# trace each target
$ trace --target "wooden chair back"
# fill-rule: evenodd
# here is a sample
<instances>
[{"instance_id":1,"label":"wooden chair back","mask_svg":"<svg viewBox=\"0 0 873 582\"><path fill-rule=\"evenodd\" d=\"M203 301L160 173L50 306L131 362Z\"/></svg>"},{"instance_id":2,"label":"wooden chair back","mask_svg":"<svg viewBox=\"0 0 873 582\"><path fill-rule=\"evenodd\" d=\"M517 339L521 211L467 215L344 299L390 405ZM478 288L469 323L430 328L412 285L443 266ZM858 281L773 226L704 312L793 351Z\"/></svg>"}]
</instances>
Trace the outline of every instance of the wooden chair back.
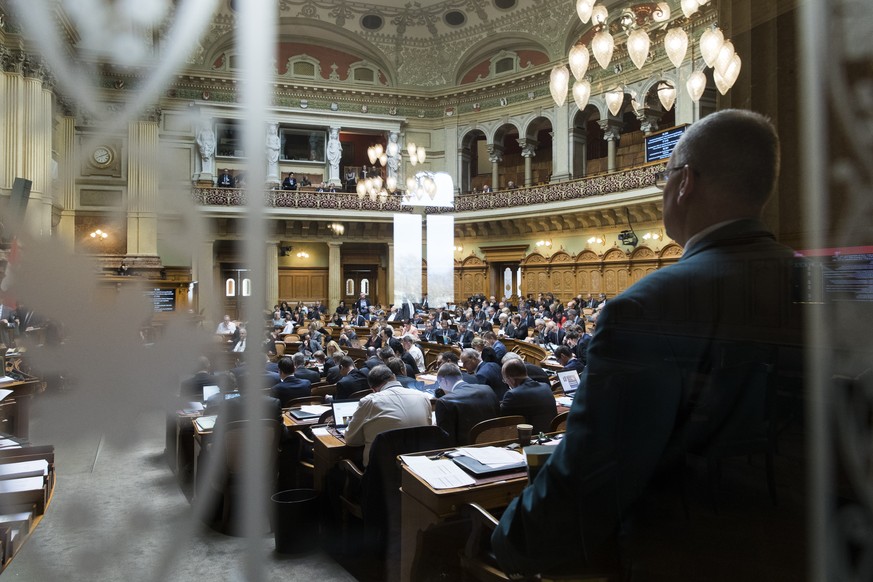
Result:
<instances>
[{"instance_id":1,"label":"wooden chair back","mask_svg":"<svg viewBox=\"0 0 873 582\"><path fill-rule=\"evenodd\" d=\"M513 415L494 418L481 422L471 427L469 442L473 444L479 444L505 440L513 440L517 438L517 425L527 422L524 417L520 415Z\"/></svg>"},{"instance_id":2,"label":"wooden chair back","mask_svg":"<svg viewBox=\"0 0 873 582\"><path fill-rule=\"evenodd\" d=\"M318 405L323 403L323 397L321 396L312 395L305 397L293 398L286 402L285 408L289 408L300 407L306 405Z\"/></svg>"},{"instance_id":3,"label":"wooden chair back","mask_svg":"<svg viewBox=\"0 0 873 582\"><path fill-rule=\"evenodd\" d=\"M569 415L569 411L565 411L558 414L551 422L550 428L550 432L557 432L566 430L567 419Z\"/></svg>"}]
</instances>

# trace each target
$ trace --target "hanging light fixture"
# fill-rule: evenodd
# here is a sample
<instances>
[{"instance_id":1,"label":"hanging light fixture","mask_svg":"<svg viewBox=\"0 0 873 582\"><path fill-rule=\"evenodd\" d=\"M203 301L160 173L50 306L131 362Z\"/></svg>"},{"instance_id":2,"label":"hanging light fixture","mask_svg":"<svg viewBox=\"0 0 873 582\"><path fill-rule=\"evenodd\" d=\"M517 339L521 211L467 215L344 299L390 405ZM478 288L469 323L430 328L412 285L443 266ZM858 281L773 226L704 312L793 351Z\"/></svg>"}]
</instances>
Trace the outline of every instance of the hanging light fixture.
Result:
<instances>
[{"instance_id":1,"label":"hanging light fixture","mask_svg":"<svg viewBox=\"0 0 873 582\"><path fill-rule=\"evenodd\" d=\"M627 40L626 45L628 53L632 61L638 70L642 69L649 54L650 42L649 36L644 29L638 28L630 33Z\"/></svg>"},{"instance_id":2,"label":"hanging light fixture","mask_svg":"<svg viewBox=\"0 0 873 582\"><path fill-rule=\"evenodd\" d=\"M578 80L583 78L587 72L590 59L589 52L587 46L583 44L577 44L570 49L569 56L569 65L575 79Z\"/></svg>"},{"instance_id":3,"label":"hanging light fixture","mask_svg":"<svg viewBox=\"0 0 873 582\"><path fill-rule=\"evenodd\" d=\"M739 75L741 68L741 57L735 53L733 57L726 67L726 69L721 73L729 88L733 87Z\"/></svg>"},{"instance_id":4,"label":"hanging light fixture","mask_svg":"<svg viewBox=\"0 0 873 582\"><path fill-rule=\"evenodd\" d=\"M679 68L684 60L688 46L688 34L680 27L675 27L668 30L665 36L664 41L665 50L668 57L675 67Z\"/></svg>"},{"instance_id":5,"label":"hanging light fixture","mask_svg":"<svg viewBox=\"0 0 873 582\"><path fill-rule=\"evenodd\" d=\"M714 27L706 30L701 36L699 40L699 45L702 57L707 66L712 67L714 64L725 41L723 33L716 25Z\"/></svg>"},{"instance_id":6,"label":"hanging light fixture","mask_svg":"<svg viewBox=\"0 0 873 582\"><path fill-rule=\"evenodd\" d=\"M713 71L713 77L716 87L721 95L725 95L730 88L726 80L720 72L716 68Z\"/></svg>"},{"instance_id":7,"label":"hanging light fixture","mask_svg":"<svg viewBox=\"0 0 873 582\"><path fill-rule=\"evenodd\" d=\"M605 25L608 18L608 11L606 7L602 4L593 5L591 18L592 24L597 25Z\"/></svg>"},{"instance_id":8,"label":"hanging light fixture","mask_svg":"<svg viewBox=\"0 0 873 582\"><path fill-rule=\"evenodd\" d=\"M566 66L562 65L556 65L551 71L549 88L554 101L558 107L562 107L566 101L567 93L569 85L569 78L570 74Z\"/></svg>"},{"instance_id":9,"label":"hanging light fixture","mask_svg":"<svg viewBox=\"0 0 873 582\"><path fill-rule=\"evenodd\" d=\"M594 0L576 0L576 8L577 14L583 24L587 24L592 15Z\"/></svg>"},{"instance_id":10,"label":"hanging light fixture","mask_svg":"<svg viewBox=\"0 0 873 582\"><path fill-rule=\"evenodd\" d=\"M673 84L666 80L661 80L657 86L657 93L660 101L666 111L672 109L676 99L676 90Z\"/></svg>"},{"instance_id":11,"label":"hanging light fixture","mask_svg":"<svg viewBox=\"0 0 873 582\"><path fill-rule=\"evenodd\" d=\"M701 71L694 71L689 77L686 83L686 89L693 102L699 102L705 90L707 82L705 74Z\"/></svg>"},{"instance_id":12,"label":"hanging light fixture","mask_svg":"<svg viewBox=\"0 0 873 582\"><path fill-rule=\"evenodd\" d=\"M595 57L598 62L603 69L607 68L612 57L615 44L612 36L605 27L596 33L592 40L591 47Z\"/></svg>"},{"instance_id":13,"label":"hanging light fixture","mask_svg":"<svg viewBox=\"0 0 873 582\"><path fill-rule=\"evenodd\" d=\"M609 110L613 116L617 116L621 110L624 100L624 91L622 87L618 86L604 94L604 96Z\"/></svg>"},{"instance_id":14,"label":"hanging light fixture","mask_svg":"<svg viewBox=\"0 0 873 582\"><path fill-rule=\"evenodd\" d=\"M720 50L713 66L716 70L723 74L726 71L727 67L735 54L734 46L730 40L726 40Z\"/></svg>"},{"instance_id":15,"label":"hanging light fixture","mask_svg":"<svg viewBox=\"0 0 873 582\"><path fill-rule=\"evenodd\" d=\"M573 97L576 104L580 111L585 109L589 101L591 93L591 82L587 79L581 79L583 80L576 81L573 86Z\"/></svg>"},{"instance_id":16,"label":"hanging light fixture","mask_svg":"<svg viewBox=\"0 0 873 582\"><path fill-rule=\"evenodd\" d=\"M681 7L682 11L686 18L689 18L698 11L700 3L696 0L681 0Z\"/></svg>"}]
</instances>

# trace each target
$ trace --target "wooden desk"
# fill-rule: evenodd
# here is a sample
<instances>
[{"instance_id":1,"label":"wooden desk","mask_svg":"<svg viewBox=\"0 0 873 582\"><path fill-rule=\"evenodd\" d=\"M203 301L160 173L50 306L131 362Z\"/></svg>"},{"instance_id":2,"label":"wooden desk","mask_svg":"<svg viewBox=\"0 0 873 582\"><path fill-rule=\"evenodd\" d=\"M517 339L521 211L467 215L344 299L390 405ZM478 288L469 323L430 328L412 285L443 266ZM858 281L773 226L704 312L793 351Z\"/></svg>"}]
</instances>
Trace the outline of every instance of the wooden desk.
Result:
<instances>
[{"instance_id":1,"label":"wooden desk","mask_svg":"<svg viewBox=\"0 0 873 582\"><path fill-rule=\"evenodd\" d=\"M360 464L363 452L363 447L356 447L348 446L345 441L331 434L324 435L313 433L314 462L313 483L314 489L320 492L324 489L327 473L340 461L347 458Z\"/></svg>"},{"instance_id":2,"label":"wooden desk","mask_svg":"<svg viewBox=\"0 0 873 582\"><path fill-rule=\"evenodd\" d=\"M526 472L514 473L491 479L484 483L466 487L441 490L436 490L401 463L401 581L408 581L412 580L412 569L418 543L419 534L434 526L457 518L461 507L466 503L477 503L489 510L505 508L523 489L527 483ZM456 559L457 551L464 546L466 538L457 539L457 548L439 548L440 553L447 559Z\"/></svg>"},{"instance_id":3,"label":"wooden desk","mask_svg":"<svg viewBox=\"0 0 873 582\"><path fill-rule=\"evenodd\" d=\"M41 380L35 378L22 381L17 381L0 384L0 388L14 391L2 402L9 411L4 422L9 423L1 431L22 439L29 439L29 422L30 412L33 396L42 389L43 385Z\"/></svg>"}]
</instances>

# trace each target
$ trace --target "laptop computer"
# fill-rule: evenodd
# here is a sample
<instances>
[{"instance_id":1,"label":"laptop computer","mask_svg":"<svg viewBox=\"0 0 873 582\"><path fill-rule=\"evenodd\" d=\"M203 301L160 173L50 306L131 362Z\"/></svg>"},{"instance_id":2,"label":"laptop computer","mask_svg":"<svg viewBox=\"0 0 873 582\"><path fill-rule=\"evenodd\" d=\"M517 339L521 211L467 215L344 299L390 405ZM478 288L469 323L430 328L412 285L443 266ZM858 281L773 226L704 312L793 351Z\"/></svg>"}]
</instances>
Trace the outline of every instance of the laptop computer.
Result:
<instances>
[{"instance_id":1,"label":"laptop computer","mask_svg":"<svg viewBox=\"0 0 873 582\"><path fill-rule=\"evenodd\" d=\"M346 429L354 413L357 409L359 405L359 400L334 400L332 405L335 429L339 434L344 435Z\"/></svg>"},{"instance_id":2,"label":"laptop computer","mask_svg":"<svg viewBox=\"0 0 873 582\"><path fill-rule=\"evenodd\" d=\"M526 469L526 462L522 460L516 463L495 467L484 464L471 457L460 455L451 459L460 467L475 477L486 477L499 474L506 473L518 472Z\"/></svg>"},{"instance_id":3,"label":"laptop computer","mask_svg":"<svg viewBox=\"0 0 873 582\"><path fill-rule=\"evenodd\" d=\"M558 377L563 390L565 394L572 394L577 391L580 381L578 373L575 369L567 372L558 372Z\"/></svg>"},{"instance_id":4,"label":"laptop computer","mask_svg":"<svg viewBox=\"0 0 873 582\"><path fill-rule=\"evenodd\" d=\"M206 385L202 387L203 395L202 401L205 402L211 397L219 393L221 389L216 385Z\"/></svg>"}]
</instances>

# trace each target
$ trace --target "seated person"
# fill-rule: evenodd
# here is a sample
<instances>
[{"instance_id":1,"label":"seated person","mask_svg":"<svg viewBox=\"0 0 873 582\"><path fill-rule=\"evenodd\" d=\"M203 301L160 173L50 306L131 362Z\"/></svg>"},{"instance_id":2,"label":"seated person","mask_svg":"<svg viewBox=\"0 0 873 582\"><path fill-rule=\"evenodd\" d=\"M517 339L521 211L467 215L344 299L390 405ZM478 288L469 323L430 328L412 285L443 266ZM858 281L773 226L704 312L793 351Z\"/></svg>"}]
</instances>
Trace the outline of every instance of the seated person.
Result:
<instances>
[{"instance_id":1,"label":"seated person","mask_svg":"<svg viewBox=\"0 0 873 582\"><path fill-rule=\"evenodd\" d=\"M411 335L404 335L401 340L401 343L406 353L409 354L415 363L418 373L422 373L425 371L426 367L423 354L420 349L415 343L415 338Z\"/></svg>"},{"instance_id":2,"label":"seated person","mask_svg":"<svg viewBox=\"0 0 873 582\"><path fill-rule=\"evenodd\" d=\"M399 357L390 357L385 363L395 376L395 379L403 386L407 388L415 388L416 379L407 375L407 366Z\"/></svg>"},{"instance_id":3,"label":"seated person","mask_svg":"<svg viewBox=\"0 0 873 582\"><path fill-rule=\"evenodd\" d=\"M226 336L228 340L236 331L236 326L231 319L229 315L225 315L222 322L219 323L216 330L216 334Z\"/></svg>"},{"instance_id":4,"label":"seated person","mask_svg":"<svg viewBox=\"0 0 873 582\"><path fill-rule=\"evenodd\" d=\"M471 428L480 422L499 416L499 402L493 390L485 384L470 384L464 381L459 367L454 364L444 364L438 369L437 386L446 394L437 399L435 411L437 425L448 433L456 446L470 444L469 435Z\"/></svg>"},{"instance_id":5,"label":"seated person","mask_svg":"<svg viewBox=\"0 0 873 582\"><path fill-rule=\"evenodd\" d=\"M349 423L345 436L346 443L351 446L364 446L363 457L364 467L368 464L369 449L376 436L382 432L395 429L431 425L431 406L427 395L416 390L405 388L400 384L387 366L380 365L371 370L368 376L369 387L375 392L362 398L358 407Z\"/></svg>"},{"instance_id":6,"label":"seated person","mask_svg":"<svg viewBox=\"0 0 873 582\"><path fill-rule=\"evenodd\" d=\"M460 358L461 364L467 372L475 375L479 383L487 385L493 390L499 402L509 388L503 380L499 363L492 349L484 346L481 354L475 349L466 349L462 351Z\"/></svg>"},{"instance_id":7,"label":"seated person","mask_svg":"<svg viewBox=\"0 0 873 582\"><path fill-rule=\"evenodd\" d=\"M322 379L318 371L306 367L306 359L304 354L300 353L297 353L292 356L294 367L294 376L300 379L306 380L312 384L317 383Z\"/></svg>"},{"instance_id":8,"label":"seated person","mask_svg":"<svg viewBox=\"0 0 873 582\"><path fill-rule=\"evenodd\" d=\"M180 397L188 401L201 401L203 397L203 387L219 385L217 377L211 373L211 364L209 359L202 355L197 362L197 372L190 378L183 381L180 386Z\"/></svg>"},{"instance_id":9,"label":"seated person","mask_svg":"<svg viewBox=\"0 0 873 582\"><path fill-rule=\"evenodd\" d=\"M336 390L335 399L340 400L347 399L353 394L362 390L369 388L366 371L358 370L355 366L353 359L345 355L340 361L338 367L341 375L340 379L336 382Z\"/></svg>"},{"instance_id":10,"label":"seated person","mask_svg":"<svg viewBox=\"0 0 873 582\"><path fill-rule=\"evenodd\" d=\"M578 360L572 350L567 345L560 345L555 350L555 359L564 367L559 371L564 372L572 371L574 370L581 374L584 369L584 365Z\"/></svg>"},{"instance_id":11,"label":"seated person","mask_svg":"<svg viewBox=\"0 0 873 582\"><path fill-rule=\"evenodd\" d=\"M301 379L294 376L295 368L292 358L284 357L278 361L280 381L271 388L270 394L281 402L284 408L290 400L297 398L305 397L310 395L311 383L307 380Z\"/></svg>"},{"instance_id":12,"label":"seated person","mask_svg":"<svg viewBox=\"0 0 873 582\"><path fill-rule=\"evenodd\" d=\"M245 327L240 326L238 329L238 338L232 350L233 352L240 353L245 352L247 348L247 331Z\"/></svg>"},{"instance_id":13,"label":"seated person","mask_svg":"<svg viewBox=\"0 0 873 582\"><path fill-rule=\"evenodd\" d=\"M552 419L557 415L557 407L555 398L549 385L535 381L529 378L524 364L520 359L511 359L502 366L503 379L510 388L506 393L500 404L500 416L523 415L526 421L533 426L533 433L545 432L549 431Z\"/></svg>"},{"instance_id":14,"label":"seated person","mask_svg":"<svg viewBox=\"0 0 873 582\"><path fill-rule=\"evenodd\" d=\"M550 380L549 376L543 368L525 361L522 356L514 352L508 352L501 362L504 364L513 359L521 361L524 365L529 378L541 383L550 384Z\"/></svg>"}]
</instances>

